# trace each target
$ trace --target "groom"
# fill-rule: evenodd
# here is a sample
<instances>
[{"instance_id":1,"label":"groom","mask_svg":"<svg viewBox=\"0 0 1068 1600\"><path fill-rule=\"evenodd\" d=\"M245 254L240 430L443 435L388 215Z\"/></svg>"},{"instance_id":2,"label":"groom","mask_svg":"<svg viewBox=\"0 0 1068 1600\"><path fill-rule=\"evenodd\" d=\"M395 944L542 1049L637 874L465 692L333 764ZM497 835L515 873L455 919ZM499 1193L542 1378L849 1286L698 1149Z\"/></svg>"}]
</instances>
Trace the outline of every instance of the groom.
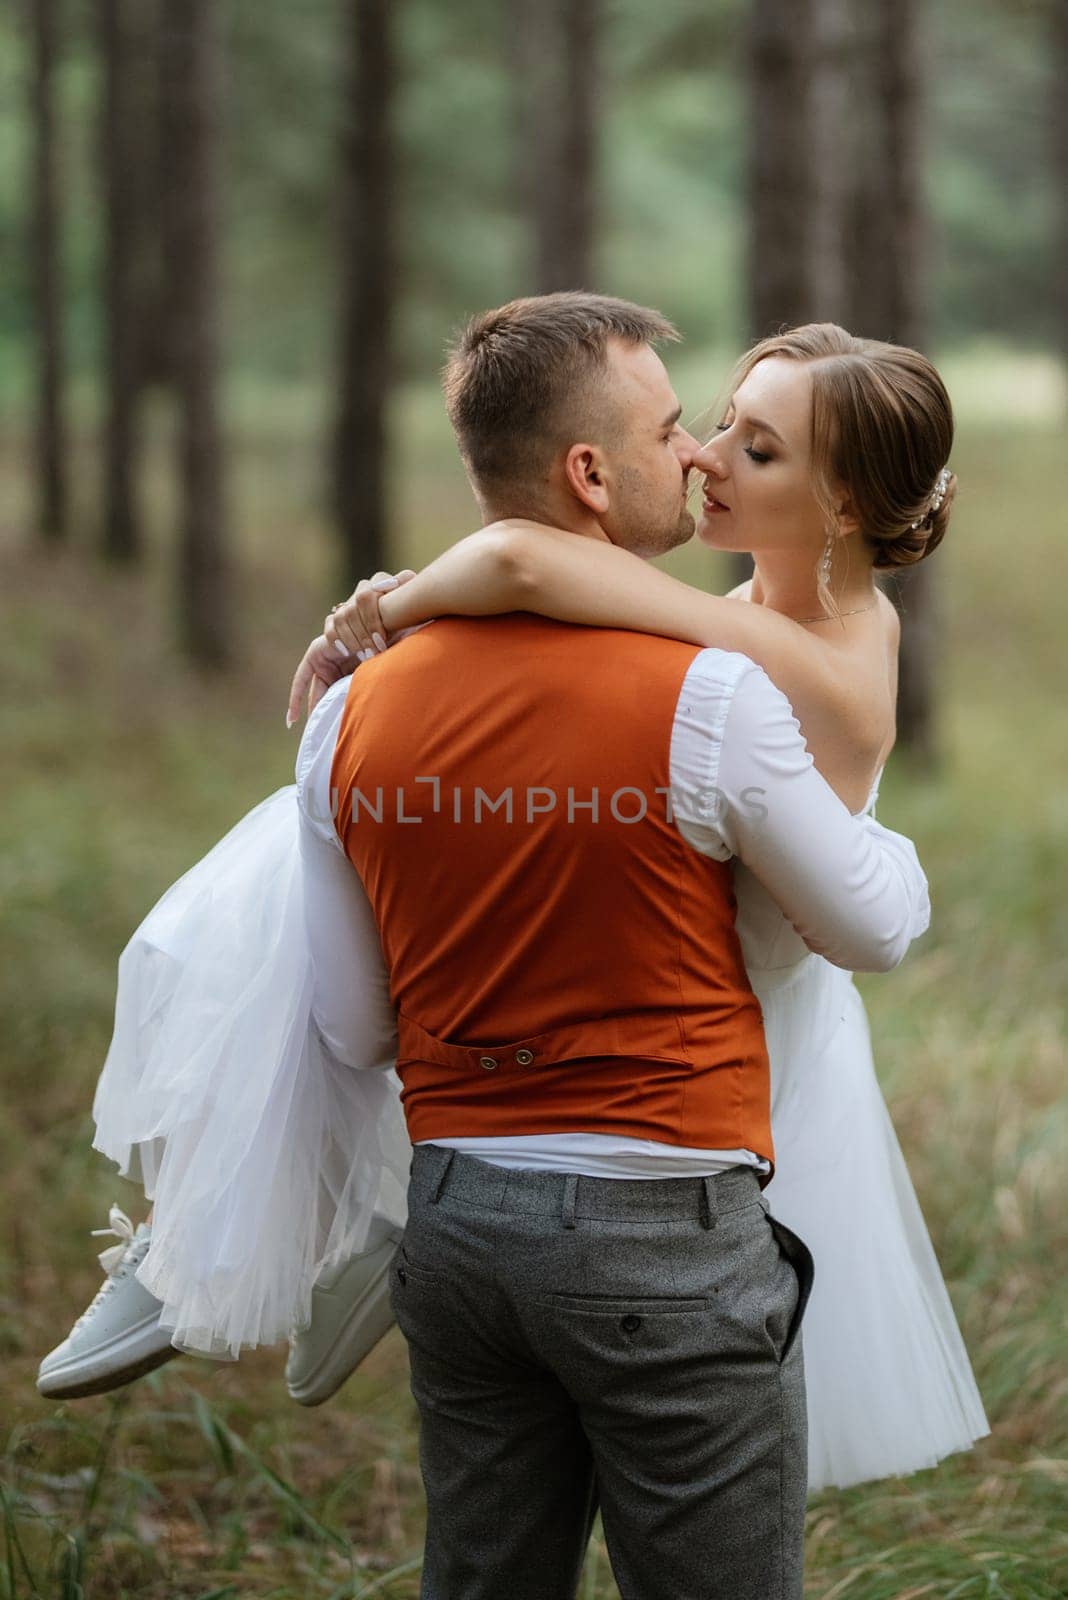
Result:
<instances>
[{"instance_id":1,"label":"groom","mask_svg":"<svg viewBox=\"0 0 1068 1600\"><path fill-rule=\"evenodd\" d=\"M422 1593L427 1600L565 1600L574 1594L593 1517L599 1507L614 1574L625 1600L799 1600L802 1590L806 1433L800 1325L813 1271L805 1245L769 1215L760 1193L772 1167L767 1049L735 929L729 858L745 859L808 942L845 967L891 966L903 954L924 877L900 839L849 815L815 771L782 697L747 658L640 634L579 628L520 615L443 620L412 634L329 692L306 732L298 770L318 1026L337 1056L356 1067L381 1058L396 1008L396 1058L414 1152L407 1232L392 1273L393 1308L409 1346L428 1514ZM520 301L473 319L453 353L444 380L450 415L485 520L524 515L652 557L690 538L685 492L695 442L679 425L680 408L654 346L675 332L656 312L601 296L565 294ZM346 952L373 918L384 956L377 1007L346 982Z\"/></svg>"}]
</instances>

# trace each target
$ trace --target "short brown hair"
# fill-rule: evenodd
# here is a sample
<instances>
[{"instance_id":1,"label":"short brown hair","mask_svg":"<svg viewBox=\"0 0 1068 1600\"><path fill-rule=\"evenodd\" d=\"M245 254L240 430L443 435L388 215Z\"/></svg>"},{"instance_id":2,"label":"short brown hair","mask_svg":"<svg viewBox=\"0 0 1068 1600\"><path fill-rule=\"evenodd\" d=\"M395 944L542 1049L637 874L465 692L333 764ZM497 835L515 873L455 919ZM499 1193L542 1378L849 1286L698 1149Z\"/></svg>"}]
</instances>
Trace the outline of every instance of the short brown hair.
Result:
<instances>
[{"instance_id":1,"label":"short brown hair","mask_svg":"<svg viewBox=\"0 0 1068 1600\"><path fill-rule=\"evenodd\" d=\"M873 554L873 567L884 570L915 564L934 551L945 535L958 480L951 472L939 507L931 509L940 473L946 466L955 434L952 407L944 384L930 360L912 348L853 336L833 322L805 325L762 340L743 357L734 375L734 388L763 360L775 356L812 365L812 455L818 494L830 521L834 519L834 487L843 487Z\"/></svg>"},{"instance_id":2,"label":"short brown hair","mask_svg":"<svg viewBox=\"0 0 1068 1600\"><path fill-rule=\"evenodd\" d=\"M593 380L606 369L607 342L613 337L636 345L678 340L675 327L657 311L619 299L582 292L563 292L519 299L474 317L463 329L450 350L443 377L446 406L465 465L476 487L490 495L506 486L526 488L542 478L554 452L569 442L567 433L612 426L611 413L594 405Z\"/></svg>"}]
</instances>

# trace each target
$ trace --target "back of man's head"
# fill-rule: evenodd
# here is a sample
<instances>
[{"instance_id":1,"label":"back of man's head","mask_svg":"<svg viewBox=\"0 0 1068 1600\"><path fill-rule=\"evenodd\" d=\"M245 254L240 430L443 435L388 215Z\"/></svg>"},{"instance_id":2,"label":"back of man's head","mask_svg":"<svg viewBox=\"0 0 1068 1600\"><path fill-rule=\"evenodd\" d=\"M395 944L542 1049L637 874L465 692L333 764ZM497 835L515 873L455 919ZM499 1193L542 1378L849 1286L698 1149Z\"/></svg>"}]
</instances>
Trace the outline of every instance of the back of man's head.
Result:
<instances>
[{"instance_id":1,"label":"back of man's head","mask_svg":"<svg viewBox=\"0 0 1068 1600\"><path fill-rule=\"evenodd\" d=\"M607 354L611 339L638 346L679 339L676 328L658 312L620 299L581 292L564 292L520 299L472 318L451 348L443 379L447 409L467 471L481 500L498 515L536 511L551 459L579 438L617 446L626 421L611 392Z\"/></svg>"}]
</instances>

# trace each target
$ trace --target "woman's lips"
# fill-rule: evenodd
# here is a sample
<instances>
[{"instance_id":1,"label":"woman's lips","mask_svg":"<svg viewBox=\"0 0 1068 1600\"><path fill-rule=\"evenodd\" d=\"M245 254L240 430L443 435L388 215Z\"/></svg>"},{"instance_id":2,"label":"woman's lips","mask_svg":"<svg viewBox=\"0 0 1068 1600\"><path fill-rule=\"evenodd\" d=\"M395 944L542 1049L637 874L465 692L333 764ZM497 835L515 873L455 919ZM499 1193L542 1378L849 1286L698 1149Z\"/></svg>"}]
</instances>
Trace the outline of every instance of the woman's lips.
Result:
<instances>
[{"instance_id":1,"label":"woman's lips","mask_svg":"<svg viewBox=\"0 0 1068 1600\"><path fill-rule=\"evenodd\" d=\"M712 515L723 514L729 512L730 508L712 496L706 495L702 503L704 512L708 515Z\"/></svg>"}]
</instances>

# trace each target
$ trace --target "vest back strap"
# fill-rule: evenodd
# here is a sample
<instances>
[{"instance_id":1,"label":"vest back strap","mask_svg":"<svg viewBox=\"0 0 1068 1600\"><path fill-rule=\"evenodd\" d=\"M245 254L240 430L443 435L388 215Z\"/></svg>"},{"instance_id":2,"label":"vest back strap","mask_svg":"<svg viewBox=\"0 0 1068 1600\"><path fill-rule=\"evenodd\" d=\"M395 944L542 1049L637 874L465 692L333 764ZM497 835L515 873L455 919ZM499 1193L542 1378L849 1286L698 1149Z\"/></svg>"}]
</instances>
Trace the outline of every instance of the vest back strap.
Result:
<instances>
[{"instance_id":1,"label":"vest back strap","mask_svg":"<svg viewBox=\"0 0 1068 1600\"><path fill-rule=\"evenodd\" d=\"M484 1044L457 1044L437 1037L402 1013L398 1015L398 1066L423 1064L476 1073L506 1069L534 1072L538 1067L575 1060L615 1057L669 1061L692 1067L692 1057L686 1046L680 1017L668 1012L626 1013L569 1024L552 1030L507 1041L491 1041Z\"/></svg>"}]
</instances>

